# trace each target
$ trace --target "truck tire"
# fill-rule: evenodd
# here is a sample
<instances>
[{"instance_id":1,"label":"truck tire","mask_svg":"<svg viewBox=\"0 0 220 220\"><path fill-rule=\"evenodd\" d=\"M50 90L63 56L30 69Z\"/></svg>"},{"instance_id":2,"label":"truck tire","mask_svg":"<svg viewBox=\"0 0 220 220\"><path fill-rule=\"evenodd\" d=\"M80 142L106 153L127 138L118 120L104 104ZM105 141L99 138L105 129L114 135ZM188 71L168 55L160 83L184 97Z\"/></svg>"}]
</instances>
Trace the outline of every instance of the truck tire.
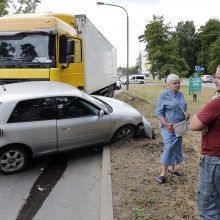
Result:
<instances>
[{"instance_id":1,"label":"truck tire","mask_svg":"<svg viewBox=\"0 0 220 220\"><path fill-rule=\"evenodd\" d=\"M114 95L114 85L110 85L108 88L108 97L112 98Z\"/></svg>"},{"instance_id":2,"label":"truck tire","mask_svg":"<svg viewBox=\"0 0 220 220\"><path fill-rule=\"evenodd\" d=\"M111 93L111 97L114 97L115 87L114 85L111 85L112 90Z\"/></svg>"}]
</instances>

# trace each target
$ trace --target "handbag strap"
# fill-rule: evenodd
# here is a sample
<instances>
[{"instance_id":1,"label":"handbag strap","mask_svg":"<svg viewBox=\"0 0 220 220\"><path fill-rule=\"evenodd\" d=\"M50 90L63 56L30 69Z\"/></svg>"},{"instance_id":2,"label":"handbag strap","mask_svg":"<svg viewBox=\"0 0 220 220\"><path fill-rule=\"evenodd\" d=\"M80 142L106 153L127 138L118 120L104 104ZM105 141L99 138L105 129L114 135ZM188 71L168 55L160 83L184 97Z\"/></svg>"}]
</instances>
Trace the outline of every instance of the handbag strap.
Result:
<instances>
[{"instance_id":1,"label":"handbag strap","mask_svg":"<svg viewBox=\"0 0 220 220\"><path fill-rule=\"evenodd\" d=\"M172 96L171 97L174 101L177 105L178 103L178 105L184 114L185 116L186 113L181 106L173 96L168 92L166 92L170 95L168 96Z\"/></svg>"}]
</instances>

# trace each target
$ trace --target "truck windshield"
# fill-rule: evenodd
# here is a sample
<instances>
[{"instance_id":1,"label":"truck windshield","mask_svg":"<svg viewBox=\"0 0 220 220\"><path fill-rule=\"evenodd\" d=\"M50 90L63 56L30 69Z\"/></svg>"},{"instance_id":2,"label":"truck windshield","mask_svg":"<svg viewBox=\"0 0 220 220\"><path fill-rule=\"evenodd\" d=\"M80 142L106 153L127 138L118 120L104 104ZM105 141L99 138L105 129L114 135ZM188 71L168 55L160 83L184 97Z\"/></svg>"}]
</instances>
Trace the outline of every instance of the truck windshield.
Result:
<instances>
[{"instance_id":1,"label":"truck windshield","mask_svg":"<svg viewBox=\"0 0 220 220\"><path fill-rule=\"evenodd\" d=\"M39 32L37 33L19 33L12 35L4 35L0 36L0 68L47 68L55 66L55 35L47 35L49 33Z\"/></svg>"}]
</instances>

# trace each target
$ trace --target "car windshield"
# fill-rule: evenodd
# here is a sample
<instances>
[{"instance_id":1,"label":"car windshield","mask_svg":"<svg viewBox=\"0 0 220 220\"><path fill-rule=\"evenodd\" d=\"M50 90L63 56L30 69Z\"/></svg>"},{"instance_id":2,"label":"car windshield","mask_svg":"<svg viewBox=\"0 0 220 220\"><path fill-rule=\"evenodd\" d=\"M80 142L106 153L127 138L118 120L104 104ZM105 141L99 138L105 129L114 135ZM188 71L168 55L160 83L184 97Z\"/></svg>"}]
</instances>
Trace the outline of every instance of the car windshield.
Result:
<instances>
[{"instance_id":1,"label":"car windshield","mask_svg":"<svg viewBox=\"0 0 220 220\"><path fill-rule=\"evenodd\" d=\"M110 105L109 105L96 97L92 96L89 95L83 92L84 97L88 100L92 102L97 104L99 106L104 110L109 113L113 111Z\"/></svg>"},{"instance_id":2,"label":"car windshield","mask_svg":"<svg viewBox=\"0 0 220 220\"><path fill-rule=\"evenodd\" d=\"M113 112L113 110L111 106L107 103L97 97L93 97L96 101L96 102L100 103L103 107L107 108L109 113Z\"/></svg>"},{"instance_id":3,"label":"car windshield","mask_svg":"<svg viewBox=\"0 0 220 220\"><path fill-rule=\"evenodd\" d=\"M16 33L12 35L4 35L0 36L0 68L25 68L30 66L42 68L50 66L55 64L55 35L48 35L48 33L41 32L33 33L27 33Z\"/></svg>"}]
</instances>

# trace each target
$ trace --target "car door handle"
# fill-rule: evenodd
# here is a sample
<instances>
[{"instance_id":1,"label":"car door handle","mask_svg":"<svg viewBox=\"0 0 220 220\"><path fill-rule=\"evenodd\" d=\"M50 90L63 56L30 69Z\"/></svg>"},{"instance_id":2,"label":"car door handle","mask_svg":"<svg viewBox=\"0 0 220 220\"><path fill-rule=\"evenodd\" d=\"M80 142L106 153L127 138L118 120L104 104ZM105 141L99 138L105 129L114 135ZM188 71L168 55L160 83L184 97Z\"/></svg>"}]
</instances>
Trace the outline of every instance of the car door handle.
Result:
<instances>
[{"instance_id":1,"label":"car door handle","mask_svg":"<svg viewBox=\"0 0 220 220\"><path fill-rule=\"evenodd\" d=\"M72 129L70 128L62 128L63 131L70 131Z\"/></svg>"}]
</instances>

